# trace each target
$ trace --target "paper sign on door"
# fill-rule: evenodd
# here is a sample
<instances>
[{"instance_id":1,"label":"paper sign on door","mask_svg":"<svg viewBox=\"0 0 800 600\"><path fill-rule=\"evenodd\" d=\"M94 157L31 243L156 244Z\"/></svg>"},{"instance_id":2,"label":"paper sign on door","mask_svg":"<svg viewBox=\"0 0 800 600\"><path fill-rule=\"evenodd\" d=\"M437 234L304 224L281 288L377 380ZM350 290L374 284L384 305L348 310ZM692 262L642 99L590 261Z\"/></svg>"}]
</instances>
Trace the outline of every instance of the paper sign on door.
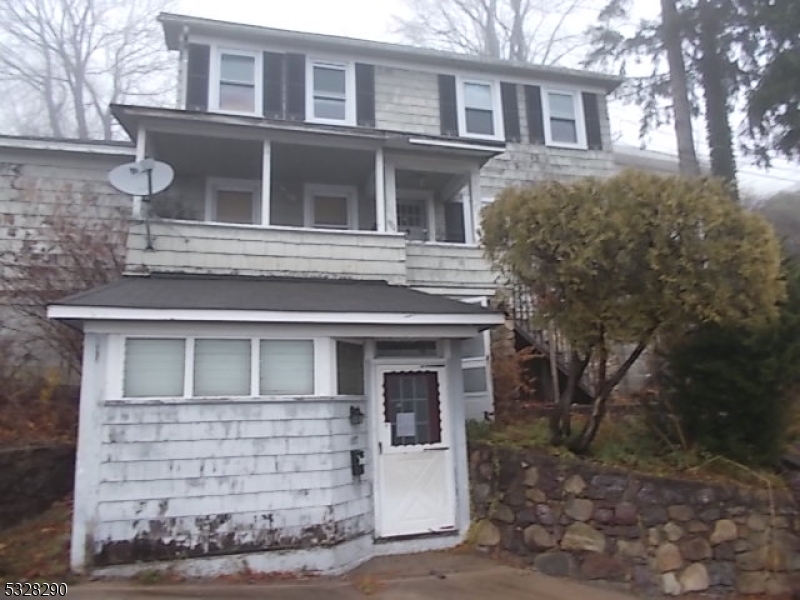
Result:
<instances>
[{"instance_id":1,"label":"paper sign on door","mask_svg":"<svg viewBox=\"0 0 800 600\"><path fill-rule=\"evenodd\" d=\"M415 437L416 433L415 418L415 412L408 412L404 413L396 413L396 437Z\"/></svg>"}]
</instances>

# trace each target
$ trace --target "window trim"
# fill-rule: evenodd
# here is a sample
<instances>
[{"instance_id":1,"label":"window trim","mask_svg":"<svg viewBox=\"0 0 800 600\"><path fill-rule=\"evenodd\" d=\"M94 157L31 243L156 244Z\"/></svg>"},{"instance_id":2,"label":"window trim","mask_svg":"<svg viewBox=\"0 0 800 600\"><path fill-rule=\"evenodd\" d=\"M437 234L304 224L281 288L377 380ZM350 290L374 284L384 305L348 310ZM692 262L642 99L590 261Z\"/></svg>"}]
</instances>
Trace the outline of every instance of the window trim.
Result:
<instances>
[{"instance_id":1,"label":"window trim","mask_svg":"<svg viewBox=\"0 0 800 600\"><path fill-rule=\"evenodd\" d=\"M349 61L310 56L306 56L306 122L312 123L356 126L356 98L355 65L354 61ZM316 117L314 113L314 66L333 68L343 70L345 74L345 119L333 119Z\"/></svg>"},{"instance_id":2,"label":"window trim","mask_svg":"<svg viewBox=\"0 0 800 600\"><path fill-rule=\"evenodd\" d=\"M252 194L253 200L251 219L250 225L261 225L261 182L254 179L222 178L218 177L206 177L206 188L204 218L206 222L213 223L217 223L218 197L218 191L249 192ZM224 223L232 225L248 225L246 224Z\"/></svg>"},{"instance_id":3,"label":"window trim","mask_svg":"<svg viewBox=\"0 0 800 600\"><path fill-rule=\"evenodd\" d=\"M573 89L556 88L540 86L542 97L542 108L544 125L545 141L546 146L573 149L588 149L588 145L586 135L585 118L581 92ZM577 139L576 143L563 142L553 140L552 134L549 93L572 96L575 112L575 120Z\"/></svg>"},{"instance_id":4,"label":"window trim","mask_svg":"<svg viewBox=\"0 0 800 600\"><path fill-rule=\"evenodd\" d=\"M306 183L303 188L304 192L304 228L317 229L328 231L340 231L357 230L359 225L358 218L358 196L356 186L326 184ZM319 227L314 224L314 197L324 195L337 196L345 196L347 200L347 227L343 229L328 227Z\"/></svg>"},{"instance_id":5,"label":"window trim","mask_svg":"<svg viewBox=\"0 0 800 600\"><path fill-rule=\"evenodd\" d=\"M261 116L263 112L263 53L255 50L214 45L212 49L212 58L209 69L209 111L225 114L251 116ZM243 56L254 59L254 111L239 111L220 108L221 69L222 55Z\"/></svg>"},{"instance_id":6,"label":"window trim","mask_svg":"<svg viewBox=\"0 0 800 600\"><path fill-rule=\"evenodd\" d=\"M207 333L194 335L146 334L123 334L119 336L119 367L113 371L118 372L119 376L113 386L116 398L132 403L159 400L183 400L187 401L224 399L233 402L244 400L271 398L282 400L289 398L307 398L320 396L322 391L321 381L318 375L317 363L321 358L324 364L329 358L325 352L325 345L320 343L320 339L312 337L230 335ZM183 396L126 396L124 390L124 368L126 357L127 339L170 339L183 340L185 344L184 358L183 389ZM250 389L247 395L234 395L212 396L194 394L195 345L198 340L209 340L207 339L250 341ZM260 362L261 356L260 347L262 341L295 341L312 342L312 394L280 395L274 394L264 395L260 394Z\"/></svg>"},{"instance_id":7,"label":"window trim","mask_svg":"<svg viewBox=\"0 0 800 600\"><path fill-rule=\"evenodd\" d=\"M499 82L495 80L490 80L458 75L456 77L456 96L458 131L460 137L500 141L505 141L502 105ZM464 88L465 84L489 85L492 103L492 113L493 119L494 135L474 133L468 132L466 128L466 110Z\"/></svg>"}]
</instances>

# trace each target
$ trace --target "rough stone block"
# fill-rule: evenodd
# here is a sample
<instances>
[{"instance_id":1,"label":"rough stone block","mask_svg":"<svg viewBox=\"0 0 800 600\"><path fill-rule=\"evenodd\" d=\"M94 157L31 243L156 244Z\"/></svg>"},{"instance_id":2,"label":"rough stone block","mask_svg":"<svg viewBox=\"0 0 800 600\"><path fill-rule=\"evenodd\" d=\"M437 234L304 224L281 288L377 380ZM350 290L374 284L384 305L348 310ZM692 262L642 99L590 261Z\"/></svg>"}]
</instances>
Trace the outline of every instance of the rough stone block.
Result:
<instances>
[{"instance_id":1,"label":"rough stone block","mask_svg":"<svg viewBox=\"0 0 800 600\"><path fill-rule=\"evenodd\" d=\"M679 547L669 542L658 547L655 556L655 565L659 572L675 571L681 568L683 564L683 560Z\"/></svg>"},{"instance_id":2,"label":"rough stone block","mask_svg":"<svg viewBox=\"0 0 800 600\"><path fill-rule=\"evenodd\" d=\"M490 512L490 519L504 523L509 524L513 523L515 519L512 509L508 505L500 503Z\"/></svg>"},{"instance_id":3,"label":"rough stone block","mask_svg":"<svg viewBox=\"0 0 800 600\"><path fill-rule=\"evenodd\" d=\"M588 579L620 580L625 578L627 574L625 566L617 559L605 554L592 552L587 554L581 566L581 574Z\"/></svg>"},{"instance_id":4,"label":"rough stone block","mask_svg":"<svg viewBox=\"0 0 800 600\"><path fill-rule=\"evenodd\" d=\"M665 595L679 596L682 592L682 588L680 583L674 573L671 572L662 574L662 590Z\"/></svg>"},{"instance_id":5,"label":"rough stone block","mask_svg":"<svg viewBox=\"0 0 800 600\"><path fill-rule=\"evenodd\" d=\"M547 550L554 547L557 544L555 538L552 533L540 525L535 524L526 528L523 533L523 536L526 547L532 550Z\"/></svg>"},{"instance_id":6,"label":"rough stone block","mask_svg":"<svg viewBox=\"0 0 800 600\"><path fill-rule=\"evenodd\" d=\"M673 521L686 522L694 518L694 511L691 506L685 505L673 505L668 508L668 512L669 516Z\"/></svg>"},{"instance_id":7,"label":"rough stone block","mask_svg":"<svg viewBox=\"0 0 800 600\"><path fill-rule=\"evenodd\" d=\"M617 543L618 552L623 557L636 559L646 557L646 549L644 545L641 541L635 541L619 540Z\"/></svg>"},{"instance_id":8,"label":"rough stone block","mask_svg":"<svg viewBox=\"0 0 800 600\"><path fill-rule=\"evenodd\" d=\"M594 504L591 500L578 498L571 498L566 501L564 509L565 514L578 521L585 522L591 518L594 511Z\"/></svg>"},{"instance_id":9,"label":"rough stone block","mask_svg":"<svg viewBox=\"0 0 800 600\"><path fill-rule=\"evenodd\" d=\"M643 508L640 513L641 521L646 527L650 527L666 523L668 520L668 515L666 510L663 506L657 505L651 505Z\"/></svg>"},{"instance_id":10,"label":"rough stone block","mask_svg":"<svg viewBox=\"0 0 800 600\"><path fill-rule=\"evenodd\" d=\"M768 518L763 515L759 514L751 514L747 519L746 523L748 528L752 531L760 532L764 531L768 528L769 524Z\"/></svg>"},{"instance_id":11,"label":"rough stone block","mask_svg":"<svg viewBox=\"0 0 800 600\"><path fill-rule=\"evenodd\" d=\"M605 551L606 539L604 535L592 527L584 523L577 522L568 527L561 542L561 546L564 550L585 551L589 551L601 553Z\"/></svg>"},{"instance_id":12,"label":"rough stone block","mask_svg":"<svg viewBox=\"0 0 800 600\"><path fill-rule=\"evenodd\" d=\"M484 547L493 547L499 545L501 539L500 532L496 525L487 520L479 521L475 526L475 541L476 545Z\"/></svg>"},{"instance_id":13,"label":"rough stone block","mask_svg":"<svg viewBox=\"0 0 800 600\"><path fill-rule=\"evenodd\" d=\"M712 556L712 550L707 540L701 537L694 537L682 541L679 546L682 554L685 559L691 561L700 561L710 559Z\"/></svg>"},{"instance_id":14,"label":"rough stone block","mask_svg":"<svg viewBox=\"0 0 800 600\"><path fill-rule=\"evenodd\" d=\"M674 542L678 541L683 538L685 534L685 530L679 525L673 522L668 522L663 528L664 533L666 537L670 542Z\"/></svg>"},{"instance_id":15,"label":"rough stone block","mask_svg":"<svg viewBox=\"0 0 800 600\"><path fill-rule=\"evenodd\" d=\"M583 478L579 475L574 475L568 478L564 484L564 491L566 494L570 494L578 496L586 489L587 485Z\"/></svg>"},{"instance_id":16,"label":"rough stone block","mask_svg":"<svg viewBox=\"0 0 800 600\"><path fill-rule=\"evenodd\" d=\"M527 499L533 502L538 503L544 503L547 501L547 497L545 493L541 490L533 488L535 489L529 489L525 492Z\"/></svg>"},{"instance_id":17,"label":"rough stone block","mask_svg":"<svg viewBox=\"0 0 800 600\"><path fill-rule=\"evenodd\" d=\"M636 525L638 522L638 509L634 504L627 502L623 502L616 505L614 509L614 522L618 525Z\"/></svg>"},{"instance_id":18,"label":"rough stone block","mask_svg":"<svg viewBox=\"0 0 800 600\"><path fill-rule=\"evenodd\" d=\"M534 568L546 575L557 577L566 577L573 576L577 570L577 565L573 556L566 552L548 552L537 556L534 561Z\"/></svg>"},{"instance_id":19,"label":"rough stone block","mask_svg":"<svg viewBox=\"0 0 800 600\"><path fill-rule=\"evenodd\" d=\"M711 586L725 586L730 587L735 584L735 579L736 571L733 563L728 561L716 561L708 563L708 567L709 582Z\"/></svg>"},{"instance_id":20,"label":"rough stone block","mask_svg":"<svg viewBox=\"0 0 800 600\"><path fill-rule=\"evenodd\" d=\"M742 594L761 594L766 593L767 573L760 571L752 572L740 572L736 574L735 585L736 591Z\"/></svg>"},{"instance_id":21,"label":"rough stone block","mask_svg":"<svg viewBox=\"0 0 800 600\"><path fill-rule=\"evenodd\" d=\"M711 544L715 545L735 540L738 538L738 529L736 525L732 520L724 519L716 522L714 526L714 530L711 535L710 540Z\"/></svg>"},{"instance_id":22,"label":"rough stone block","mask_svg":"<svg viewBox=\"0 0 800 600\"><path fill-rule=\"evenodd\" d=\"M523 484L528 487L535 487L539 479L539 470L535 467L530 467L526 469Z\"/></svg>"},{"instance_id":23,"label":"rough stone block","mask_svg":"<svg viewBox=\"0 0 800 600\"><path fill-rule=\"evenodd\" d=\"M684 593L705 591L710 587L709 575L705 566L700 563L693 563L686 568L679 576L679 581Z\"/></svg>"}]
</instances>

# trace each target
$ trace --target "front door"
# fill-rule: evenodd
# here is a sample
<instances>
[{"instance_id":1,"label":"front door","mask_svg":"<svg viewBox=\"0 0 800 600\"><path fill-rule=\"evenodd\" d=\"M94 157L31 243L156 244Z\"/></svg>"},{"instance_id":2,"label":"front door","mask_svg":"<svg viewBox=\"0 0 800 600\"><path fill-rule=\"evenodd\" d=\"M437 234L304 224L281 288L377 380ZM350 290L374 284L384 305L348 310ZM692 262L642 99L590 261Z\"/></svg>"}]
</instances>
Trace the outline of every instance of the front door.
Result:
<instances>
[{"instance_id":1,"label":"front door","mask_svg":"<svg viewBox=\"0 0 800 600\"><path fill-rule=\"evenodd\" d=\"M395 369L383 367L377 371L378 397L381 409L377 411L378 453L378 502L376 508L377 536L381 538L452 531L455 527L455 515L454 474L447 422L447 407L443 368Z\"/></svg>"}]
</instances>

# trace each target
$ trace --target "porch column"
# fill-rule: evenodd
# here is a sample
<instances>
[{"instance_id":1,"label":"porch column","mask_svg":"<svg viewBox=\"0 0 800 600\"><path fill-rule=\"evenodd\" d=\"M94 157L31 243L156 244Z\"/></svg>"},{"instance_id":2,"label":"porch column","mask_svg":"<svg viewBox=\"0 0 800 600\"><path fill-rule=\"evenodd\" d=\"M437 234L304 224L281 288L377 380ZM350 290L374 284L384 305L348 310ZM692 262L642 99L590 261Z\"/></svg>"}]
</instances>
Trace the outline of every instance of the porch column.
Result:
<instances>
[{"instance_id":1,"label":"porch column","mask_svg":"<svg viewBox=\"0 0 800 600\"><path fill-rule=\"evenodd\" d=\"M266 226L270 224L271 201L271 144L270 140L264 140L263 144L262 167L261 200L261 224Z\"/></svg>"},{"instance_id":2,"label":"porch column","mask_svg":"<svg viewBox=\"0 0 800 600\"><path fill-rule=\"evenodd\" d=\"M386 210L385 161L383 147L377 149L375 156L375 190L376 216L377 232L385 232L387 228Z\"/></svg>"},{"instance_id":3,"label":"porch column","mask_svg":"<svg viewBox=\"0 0 800 600\"><path fill-rule=\"evenodd\" d=\"M136 162L144 160L147 156L147 134L144 126L140 124L137 130L137 137L135 155ZM133 196L132 215L134 219L139 219L143 217L142 206L142 196Z\"/></svg>"},{"instance_id":4,"label":"porch column","mask_svg":"<svg viewBox=\"0 0 800 600\"><path fill-rule=\"evenodd\" d=\"M386 226L385 230L388 232L397 232L397 212L396 189L396 167L391 160L385 163L385 212Z\"/></svg>"},{"instance_id":5,"label":"porch column","mask_svg":"<svg viewBox=\"0 0 800 600\"><path fill-rule=\"evenodd\" d=\"M475 233L475 221L476 207L480 206L481 199L480 182L480 168L476 166L471 168L469 176L469 191L463 203L464 213L465 244L476 244Z\"/></svg>"}]
</instances>

